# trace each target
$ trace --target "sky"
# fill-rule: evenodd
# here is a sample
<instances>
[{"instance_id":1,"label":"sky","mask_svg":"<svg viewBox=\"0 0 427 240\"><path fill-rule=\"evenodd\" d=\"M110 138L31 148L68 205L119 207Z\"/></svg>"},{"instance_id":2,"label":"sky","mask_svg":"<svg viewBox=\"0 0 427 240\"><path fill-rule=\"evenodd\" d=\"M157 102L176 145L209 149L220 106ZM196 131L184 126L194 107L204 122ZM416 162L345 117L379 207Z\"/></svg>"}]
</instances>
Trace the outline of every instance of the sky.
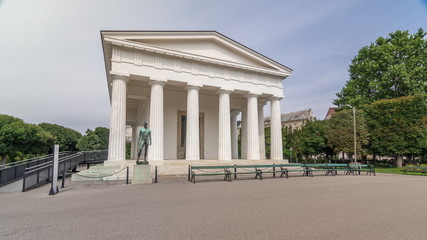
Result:
<instances>
[{"instance_id":1,"label":"sky","mask_svg":"<svg viewBox=\"0 0 427 240\"><path fill-rule=\"evenodd\" d=\"M0 113L15 116L29 123L49 122L71 128L84 133L88 128L93 129L98 126L109 127L110 104L100 34L100 30L214 30L294 70L283 83L285 97L281 102L282 113L286 113L311 108L318 119L323 119L337 93L348 79L348 67L359 50L377 39L397 30L407 30L414 34L420 27L427 31L427 0L261 0L168 0L137 1L125 0L0 0Z\"/></svg>"}]
</instances>

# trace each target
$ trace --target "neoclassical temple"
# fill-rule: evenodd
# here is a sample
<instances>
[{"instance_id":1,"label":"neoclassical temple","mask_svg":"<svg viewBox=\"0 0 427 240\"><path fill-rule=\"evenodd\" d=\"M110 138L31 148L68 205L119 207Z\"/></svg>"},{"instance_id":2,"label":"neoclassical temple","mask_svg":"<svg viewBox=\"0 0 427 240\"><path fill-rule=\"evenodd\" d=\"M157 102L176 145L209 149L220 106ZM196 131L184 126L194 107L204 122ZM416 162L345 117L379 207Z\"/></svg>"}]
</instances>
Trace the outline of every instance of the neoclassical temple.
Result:
<instances>
[{"instance_id":1,"label":"neoclassical temple","mask_svg":"<svg viewBox=\"0 0 427 240\"><path fill-rule=\"evenodd\" d=\"M264 126L264 116L263 107L269 102L271 107L271 159L282 160L281 116L280 101L283 97L282 81L290 75L291 69L215 31L101 31L106 72L111 105L109 149L108 162L112 164L125 161L126 126L132 126L132 159L136 158L137 150L136 137L144 122L148 122L152 133L152 143L148 152L148 160L182 159L191 160L207 159L216 160L229 160L238 158L238 134L236 121L240 113L242 123L241 158L251 160L265 159Z\"/></svg>"}]
</instances>

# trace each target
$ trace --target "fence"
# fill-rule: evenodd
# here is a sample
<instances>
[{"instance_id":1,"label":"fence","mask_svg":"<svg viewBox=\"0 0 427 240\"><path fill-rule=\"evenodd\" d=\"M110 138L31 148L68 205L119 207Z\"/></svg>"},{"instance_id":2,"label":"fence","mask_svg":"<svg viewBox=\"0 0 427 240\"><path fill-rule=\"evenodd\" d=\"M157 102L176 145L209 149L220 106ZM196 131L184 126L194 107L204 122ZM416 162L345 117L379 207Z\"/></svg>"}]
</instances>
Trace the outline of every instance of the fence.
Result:
<instances>
[{"instance_id":1,"label":"fence","mask_svg":"<svg viewBox=\"0 0 427 240\"><path fill-rule=\"evenodd\" d=\"M53 169L53 161L51 161L39 164L25 169L25 172L23 176L23 186L22 190L23 192L52 181ZM63 180L65 177L65 172L72 169L77 168L78 165L85 161L106 159L108 155L108 150L102 150L100 151L96 151L80 152L74 153L70 155L64 156L59 158L58 165L58 174L62 174Z\"/></svg>"},{"instance_id":2,"label":"fence","mask_svg":"<svg viewBox=\"0 0 427 240\"><path fill-rule=\"evenodd\" d=\"M28 168L36 166L45 163L54 161L53 160L53 154L48 154L50 155L46 155L29 159L2 165L0 165L0 187L6 185L22 178L25 172L25 169ZM67 156L74 153L75 152L62 152L59 154L59 158Z\"/></svg>"}]
</instances>

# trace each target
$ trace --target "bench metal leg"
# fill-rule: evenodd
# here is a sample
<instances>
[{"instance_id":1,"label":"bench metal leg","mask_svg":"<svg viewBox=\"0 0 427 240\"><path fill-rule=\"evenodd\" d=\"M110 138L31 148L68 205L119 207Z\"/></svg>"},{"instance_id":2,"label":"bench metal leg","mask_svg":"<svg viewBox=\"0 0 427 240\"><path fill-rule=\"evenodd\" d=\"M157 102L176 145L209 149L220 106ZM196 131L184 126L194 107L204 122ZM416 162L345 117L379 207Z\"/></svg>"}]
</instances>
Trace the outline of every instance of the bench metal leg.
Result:
<instances>
[{"instance_id":1,"label":"bench metal leg","mask_svg":"<svg viewBox=\"0 0 427 240\"><path fill-rule=\"evenodd\" d=\"M190 182L193 182L195 185L196 181L195 179L195 175L196 174L192 173Z\"/></svg>"}]
</instances>

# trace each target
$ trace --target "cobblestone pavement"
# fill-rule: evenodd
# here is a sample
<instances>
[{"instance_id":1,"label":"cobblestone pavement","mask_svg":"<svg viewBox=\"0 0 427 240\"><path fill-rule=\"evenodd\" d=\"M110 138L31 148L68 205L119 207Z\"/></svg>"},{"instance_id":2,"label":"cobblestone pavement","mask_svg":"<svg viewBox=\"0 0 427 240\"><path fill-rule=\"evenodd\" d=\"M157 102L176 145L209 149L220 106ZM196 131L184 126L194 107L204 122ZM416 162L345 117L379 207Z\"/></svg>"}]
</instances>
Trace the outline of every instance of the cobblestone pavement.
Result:
<instances>
[{"instance_id":1,"label":"cobblestone pavement","mask_svg":"<svg viewBox=\"0 0 427 240\"><path fill-rule=\"evenodd\" d=\"M266 178L261 181L248 178L231 182L224 182L219 179L201 179L197 184L188 183L185 178L160 178L158 184L142 185L124 185L124 181L116 182L89 182L71 183L67 181L66 187L54 196L48 196L49 185L23 193L0 193L0 239L163 239L388 239L427 239L425 228L427 224L427 177L378 174L375 176L321 176L309 177L293 176L288 179Z\"/></svg>"}]
</instances>

